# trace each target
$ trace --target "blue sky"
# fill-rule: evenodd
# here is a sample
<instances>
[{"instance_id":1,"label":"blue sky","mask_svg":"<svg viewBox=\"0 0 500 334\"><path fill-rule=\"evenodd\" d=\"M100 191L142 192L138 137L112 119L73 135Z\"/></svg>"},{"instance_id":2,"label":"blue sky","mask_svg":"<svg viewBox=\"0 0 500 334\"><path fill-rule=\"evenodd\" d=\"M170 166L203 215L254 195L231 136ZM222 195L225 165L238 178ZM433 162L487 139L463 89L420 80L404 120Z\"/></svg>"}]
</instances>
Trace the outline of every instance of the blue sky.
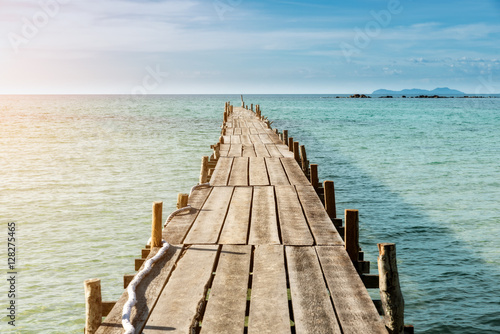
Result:
<instances>
[{"instance_id":1,"label":"blue sky","mask_svg":"<svg viewBox=\"0 0 500 334\"><path fill-rule=\"evenodd\" d=\"M432 88L447 86L470 93L500 94L500 0L482 1L372 0L343 2L327 1L174 0L160 1L111 0L107 1L47 0L36 1L10 0L1 2L0 23L0 94L23 93L119 93L124 94L207 93L370 93L375 89Z\"/></svg>"}]
</instances>

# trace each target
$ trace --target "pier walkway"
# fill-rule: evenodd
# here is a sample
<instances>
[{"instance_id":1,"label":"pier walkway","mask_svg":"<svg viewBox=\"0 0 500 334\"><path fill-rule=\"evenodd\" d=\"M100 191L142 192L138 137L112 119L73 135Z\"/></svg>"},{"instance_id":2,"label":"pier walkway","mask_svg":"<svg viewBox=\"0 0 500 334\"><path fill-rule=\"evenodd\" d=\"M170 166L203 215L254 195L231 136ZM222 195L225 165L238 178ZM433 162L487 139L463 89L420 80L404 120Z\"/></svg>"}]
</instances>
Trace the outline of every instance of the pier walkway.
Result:
<instances>
[{"instance_id":1,"label":"pier walkway","mask_svg":"<svg viewBox=\"0 0 500 334\"><path fill-rule=\"evenodd\" d=\"M363 282L346 249L343 241L314 188L297 161L297 157L274 131L250 109L232 108L227 112L220 142L214 146L215 156L208 162L210 185L194 190L188 200L191 209L174 217L163 230L163 239L172 244L165 256L159 260L137 288L138 303L132 310L131 321L138 333L302 333L388 333L368 293ZM96 333L122 333L122 308L128 297L126 290L100 326ZM154 256L159 248L155 247L146 251L148 259Z\"/></svg>"}]
</instances>

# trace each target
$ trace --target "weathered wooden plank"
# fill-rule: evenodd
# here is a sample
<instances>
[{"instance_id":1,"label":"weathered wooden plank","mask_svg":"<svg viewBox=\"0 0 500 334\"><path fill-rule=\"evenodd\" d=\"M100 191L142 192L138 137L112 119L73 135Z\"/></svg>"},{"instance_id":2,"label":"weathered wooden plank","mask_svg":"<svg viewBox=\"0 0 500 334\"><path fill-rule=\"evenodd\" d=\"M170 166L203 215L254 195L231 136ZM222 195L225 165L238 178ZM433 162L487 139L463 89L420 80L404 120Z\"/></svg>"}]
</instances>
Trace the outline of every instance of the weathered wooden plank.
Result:
<instances>
[{"instance_id":1,"label":"weathered wooden plank","mask_svg":"<svg viewBox=\"0 0 500 334\"><path fill-rule=\"evenodd\" d=\"M263 144L261 139L259 135L257 134L250 134L250 139L253 144Z\"/></svg>"},{"instance_id":2,"label":"weathered wooden plank","mask_svg":"<svg viewBox=\"0 0 500 334\"><path fill-rule=\"evenodd\" d=\"M345 245L342 239L323 206L318 196L313 187L309 185L310 186L296 186L296 190L303 208L309 226L317 245Z\"/></svg>"},{"instance_id":3,"label":"weathered wooden plank","mask_svg":"<svg viewBox=\"0 0 500 334\"><path fill-rule=\"evenodd\" d=\"M250 141L250 137L247 133L247 135L242 135L241 138L241 143L244 145L251 145L253 144L251 140ZM247 129L246 129L247 131L249 130Z\"/></svg>"},{"instance_id":4,"label":"weathered wooden plank","mask_svg":"<svg viewBox=\"0 0 500 334\"><path fill-rule=\"evenodd\" d=\"M254 125L253 127L249 127L250 135L254 135L258 134L258 131L255 127ZM251 123L252 125L254 124L252 123Z\"/></svg>"},{"instance_id":5,"label":"weathered wooden plank","mask_svg":"<svg viewBox=\"0 0 500 334\"><path fill-rule=\"evenodd\" d=\"M334 310L332 306L323 275L316 253L313 247L293 247L287 246L285 249L287 262L291 296L296 333L341 333ZM361 333L370 333L368 332L358 332Z\"/></svg>"},{"instance_id":6,"label":"weathered wooden plank","mask_svg":"<svg viewBox=\"0 0 500 334\"><path fill-rule=\"evenodd\" d=\"M343 247L335 246L323 246L316 249L328 286L342 329L344 334L371 333L387 333L384 325L364 285L346 252Z\"/></svg>"},{"instance_id":7,"label":"weathered wooden plank","mask_svg":"<svg viewBox=\"0 0 500 334\"><path fill-rule=\"evenodd\" d=\"M256 143L258 144L254 144L254 146L257 158L258 157L270 157L270 155L266 147L266 146L261 143Z\"/></svg>"},{"instance_id":8,"label":"weathered wooden plank","mask_svg":"<svg viewBox=\"0 0 500 334\"><path fill-rule=\"evenodd\" d=\"M250 228L249 239L248 243L253 245L264 244L280 244L276 209L274 191L274 187L260 187L256 186L254 190Z\"/></svg>"},{"instance_id":9,"label":"weathered wooden plank","mask_svg":"<svg viewBox=\"0 0 500 334\"><path fill-rule=\"evenodd\" d=\"M239 128L235 128L234 131L233 135L241 135L242 133L242 131L241 127L237 127Z\"/></svg>"},{"instance_id":10,"label":"weathered wooden plank","mask_svg":"<svg viewBox=\"0 0 500 334\"><path fill-rule=\"evenodd\" d=\"M216 167L212 176L211 175L210 184L213 186L226 186L228 182L230 173L234 158L228 157L222 157L222 151L221 153L221 157L218 161Z\"/></svg>"},{"instance_id":11,"label":"weathered wooden plank","mask_svg":"<svg viewBox=\"0 0 500 334\"><path fill-rule=\"evenodd\" d=\"M275 130L268 129L267 132L270 138L274 144L282 144L282 142L279 138L279 136L273 131Z\"/></svg>"},{"instance_id":12,"label":"weathered wooden plank","mask_svg":"<svg viewBox=\"0 0 500 334\"><path fill-rule=\"evenodd\" d=\"M246 125L246 121L245 123L245 127L241 128L242 130L242 135L244 135L248 136L250 133L248 126ZM249 136L248 139L249 141ZM243 141L243 138L242 139Z\"/></svg>"},{"instance_id":13,"label":"weathered wooden plank","mask_svg":"<svg viewBox=\"0 0 500 334\"><path fill-rule=\"evenodd\" d=\"M310 183L306 176L304 174L297 162L292 158L281 158L281 160L291 185L310 185Z\"/></svg>"},{"instance_id":14,"label":"weathered wooden plank","mask_svg":"<svg viewBox=\"0 0 500 334\"><path fill-rule=\"evenodd\" d=\"M181 246L171 245L164 256L156 262L151 271L138 285L136 290L137 300L137 304L132 310L130 320L136 329L136 333L140 333L150 314L151 310L157 301L158 297L170 275L175 264L181 252ZM125 291L112 309L99 328L96 333L99 334L123 334L123 329L121 325L123 307L128 299L128 293ZM160 247L151 249L148 259L156 255Z\"/></svg>"},{"instance_id":15,"label":"weathered wooden plank","mask_svg":"<svg viewBox=\"0 0 500 334\"><path fill-rule=\"evenodd\" d=\"M252 247L245 245L224 245L222 248L214 279L202 323L201 333L222 333L232 334L244 332L246 306L251 255Z\"/></svg>"},{"instance_id":16,"label":"weathered wooden plank","mask_svg":"<svg viewBox=\"0 0 500 334\"><path fill-rule=\"evenodd\" d=\"M231 145L235 144L239 144L243 143L241 141L241 137L238 135L231 135L230 137L230 141Z\"/></svg>"},{"instance_id":17,"label":"weathered wooden plank","mask_svg":"<svg viewBox=\"0 0 500 334\"><path fill-rule=\"evenodd\" d=\"M250 334L257 333L255 334L266 333L270 334L279 333L291 333L287 291L283 246L279 245L260 245L255 247L253 273L248 330Z\"/></svg>"},{"instance_id":18,"label":"weathered wooden plank","mask_svg":"<svg viewBox=\"0 0 500 334\"><path fill-rule=\"evenodd\" d=\"M230 150L228 154L229 157L241 157L242 155L242 144L231 144Z\"/></svg>"},{"instance_id":19,"label":"weathered wooden plank","mask_svg":"<svg viewBox=\"0 0 500 334\"><path fill-rule=\"evenodd\" d=\"M233 186L248 186L248 164L249 158L245 157L237 157L239 158L234 158L234 160L229 179L228 185Z\"/></svg>"},{"instance_id":20,"label":"weathered wooden plank","mask_svg":"<svg viewBox=\"0 0 500 334\"><path fill-rule=\"evenodd\" d=\"M290 151L287 145L282 145L284 144L279 145L277 144L276 146L277 148L283 156L283 157L288 158L294 158L294 156L293 152Z\"/></svg>"},{"instance_id":21,"label":"weathered wooden plank","mask_svg":"<svg viewBox=\"0 0 500 334\"><path fill-rule=\"evenodd\" d=\"M256 152L255 154L254 146L252 145L243 145L242 148L242 156L245 157L256 157Z\"/></svg>"},{"instance_id":22,"label":"weathered wooden plank","mask_svg":"<svg viewBox=\"0 0 500 334\"><path fill-rule=\"evenodd\" d=\"M230 144L226 143L228 144L220 144L220 151L229 151L230 149Z\"/></svg>"},{"instance_id":23,"label":"weathered wooden plank","mask_svg":"<svg viewBox=\"0 0 500 334\"><path fill-rule=\"evenodd\" d=\"M226 144L230 144L231 142L231 135L226 135L222 136L223 138L223 143Z\"/></svg>"},{"instance_id":24,"label":"weathered wooden plank","mask_svg":"<svg viewBox=\"0 0 500 334\"><path fill-rule=\"evenodd\" d=\"M228 213L218 242L220 244L247 244L248 229L250 220L250 214L253 189L250 187L236 187L233 194L229 207Z\"/></svg>"},{"instance_id":25,"label":"weathered wooden plank","mask_svg":"<svg viewBox=\"0 0 500 334\"><path fill-rule=\"evenodd\" d=\"M226 214L234 188L232 187L214 187L211 193L200 212L187 236L184 241L184 244L214 244L217 242Z\"/></svg>"},{"instance_id":26,"label":"weathered wooden plank","mask_svg":"<svg viewBox=\"0 0 500 334\"><path fill-rule=\"evenodd\" d=\"M275 144L267 144L266 147L271 157L283 157L283 156L279 150L277 148Z\"/></svg>"},{"instance_id":27,"label":"weathered wooden plank","mask_svg":"<svg viewBox=\"0 0 500 334\"><path fill-rule=\"evenodd\" d=\"M212 274L218 249L217 245L199 245L188 248L179 261L168 283L165 287L160 296L142 333L146 334L175 333L190 333L192 328L196 325L199 320L198 310L200 305L205 302L205 297ZM136 331L136 333L141 333L141 331Z\"/></svg>"},{"instance_id":28,"label":"weathered wooden plank","mask_svg":"<svg viewBox=\"0 0 500 334\"><path fill-rule=\"evenodd\" d=\"M229 136L234 134L234 128L231 127L227 127L225 133L226 136ZM229 143L228 141L227 143Z\"/></svg>"},{"instance_id":29,"label":"weathered wooden plank","mask_svg":"<svg viewBox=\"0 0 500 334\"><path fill-rule=\"evenodd\" d=\"M264 186L269 185L269 180L266 166L265 161L263 157L253 157L255 158L250 158L249 163L249 185L254 186L259 185Z\"/></svg>"},{"instance_id":30,"label":"weathered wooden plank","mask_svg":"<svg viewBox=\"0 0 500 334\"><path fill-rule=\"evenodd\" d=\"M259 136L263 144L273 144L273 142L267 133L260 133Z\"/></svg>"},{"instance_id":31,"label":"weathered wooden plank","mask_svg":"<svg viewBox=\"0 0 500 334\"><path fill-rule=\"evenodd\" d=\"M294 188L293 186L277 186L275 187L279 221L280 224L282 241L284 245L313 245L314 241L305 218L303 214L301 206Z\"/></svg>"},{"instance_id":32,"label":"weathered wooden plank","mask_svg":"<svg viewBox=\"0 0 500 334\"><path fill-rule=\"evenodd\" d=\"M266 165L271 185L288 185L290 184L287 176L283 167L280 159L278 158L265 158Z\"/></svg>"},{"instance_id":33,"label":"weathered wooden plank","mask_svg":"<svg viewBox=\"0 0 500 334\"><path fill-rule=\"evenodd\" d=\"M191 205L191 209L180 213L173 218L167 226L162 230L162 238L171 244L182 244L185 237L199 213L202 207L209 195L212 189L211 187L204 187L194 190L188 200L188 204Z\"/></svg>"}]
</instances>

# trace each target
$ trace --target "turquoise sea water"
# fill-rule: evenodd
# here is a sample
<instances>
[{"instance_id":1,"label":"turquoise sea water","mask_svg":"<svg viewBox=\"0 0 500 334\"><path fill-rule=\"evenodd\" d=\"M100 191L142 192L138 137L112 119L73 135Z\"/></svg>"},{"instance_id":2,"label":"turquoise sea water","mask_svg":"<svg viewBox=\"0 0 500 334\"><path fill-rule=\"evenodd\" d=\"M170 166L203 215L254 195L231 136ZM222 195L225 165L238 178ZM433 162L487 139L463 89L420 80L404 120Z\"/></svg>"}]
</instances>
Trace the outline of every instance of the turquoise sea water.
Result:
<instances>
[{"instance_id":1,"label":"turquoise sea water","mask_svg":"<svg viewBox=\"0 0 500 334\"><path fill-rule=\"evenodd\" d=\"M239 96L223 95L215 96L147 96L136 98L121 96L0 96L0 220L4 237L0 236L2 279L0 297L2 309L7 308L6 255L7 223L17 222L16 252L18 271L16 290L17 319L15 330L1 314L0 332L39 333L82 333L84 315L83 279L97 277L102 279L103 300L116 300L122 292L122 276L134 272L134 261L150 234L151 202L162 199L166 213L174 210L177 192L186 192L197 182L202 155L210 154L209 146L218 140L224 101L239 101ZM338 215L348 208L360 210L360 241L375 274L378 242L396 242L401 283L406 303L406 322L415 325L417 333L459 333L500 332L500 294L497 287L500 280L500 180L500 99L331 99L324 95L255 95L244 97L247 103L258 103L277 129L288 129L291 136L306 145L309 161L319 164L320 180L335 180Z\"/></svg>"}]
</instances>

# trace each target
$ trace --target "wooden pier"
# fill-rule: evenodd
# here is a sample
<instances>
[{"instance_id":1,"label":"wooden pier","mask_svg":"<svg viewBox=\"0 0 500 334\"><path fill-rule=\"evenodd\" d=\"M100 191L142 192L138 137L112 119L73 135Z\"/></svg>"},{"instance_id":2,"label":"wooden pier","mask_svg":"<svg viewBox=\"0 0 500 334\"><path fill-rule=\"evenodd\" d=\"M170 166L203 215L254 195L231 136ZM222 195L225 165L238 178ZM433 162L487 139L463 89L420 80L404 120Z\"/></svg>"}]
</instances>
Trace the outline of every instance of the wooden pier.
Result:
<instances>
[{"instance_id":1,"label":"wooden pier","mask_svg":"<svg viewBox=\"0 0 500 334\"><path fill-rule=\"evenodd\" d=\"M162 238L172 245L137 287L137 305L132 309L131 322L139 333L363 333L402 333L402 316L395 320L381 317L366 288L379 288L379 275L368 275L369 267L358 244L358 211L346 209L345 224L336 218L333 182L326 181L323 187L317 180L317 165L310 165L303 146L289 137L286 130L281 133L271 129L269 121L263 117L259 106L234 107L226 102L220 141L214 145L212 157L202 159L200 183L211 182L194 190L190 196L180 194L178 207L184 207L187 201L191 208L175 216L162 231ZM96 296L87 304L87 333L122 333L122 309L129 296L126 291L116 303L101 302ZM153 247L144 249L142 259L136 260L136 270L140 268L145 260L154 256L158 251L153 237ZM155 203L153 212L153 231L161 222L161 205ZM381 281L399 293L399 283L394 283L393 271ZM386 314L393 314L392 298L382 298ZM133 277L125 276L125 287ZM379 264L389 261L386 255ZM402 299L396 308L402 309Z\"/></svg>"}]
</instances>

